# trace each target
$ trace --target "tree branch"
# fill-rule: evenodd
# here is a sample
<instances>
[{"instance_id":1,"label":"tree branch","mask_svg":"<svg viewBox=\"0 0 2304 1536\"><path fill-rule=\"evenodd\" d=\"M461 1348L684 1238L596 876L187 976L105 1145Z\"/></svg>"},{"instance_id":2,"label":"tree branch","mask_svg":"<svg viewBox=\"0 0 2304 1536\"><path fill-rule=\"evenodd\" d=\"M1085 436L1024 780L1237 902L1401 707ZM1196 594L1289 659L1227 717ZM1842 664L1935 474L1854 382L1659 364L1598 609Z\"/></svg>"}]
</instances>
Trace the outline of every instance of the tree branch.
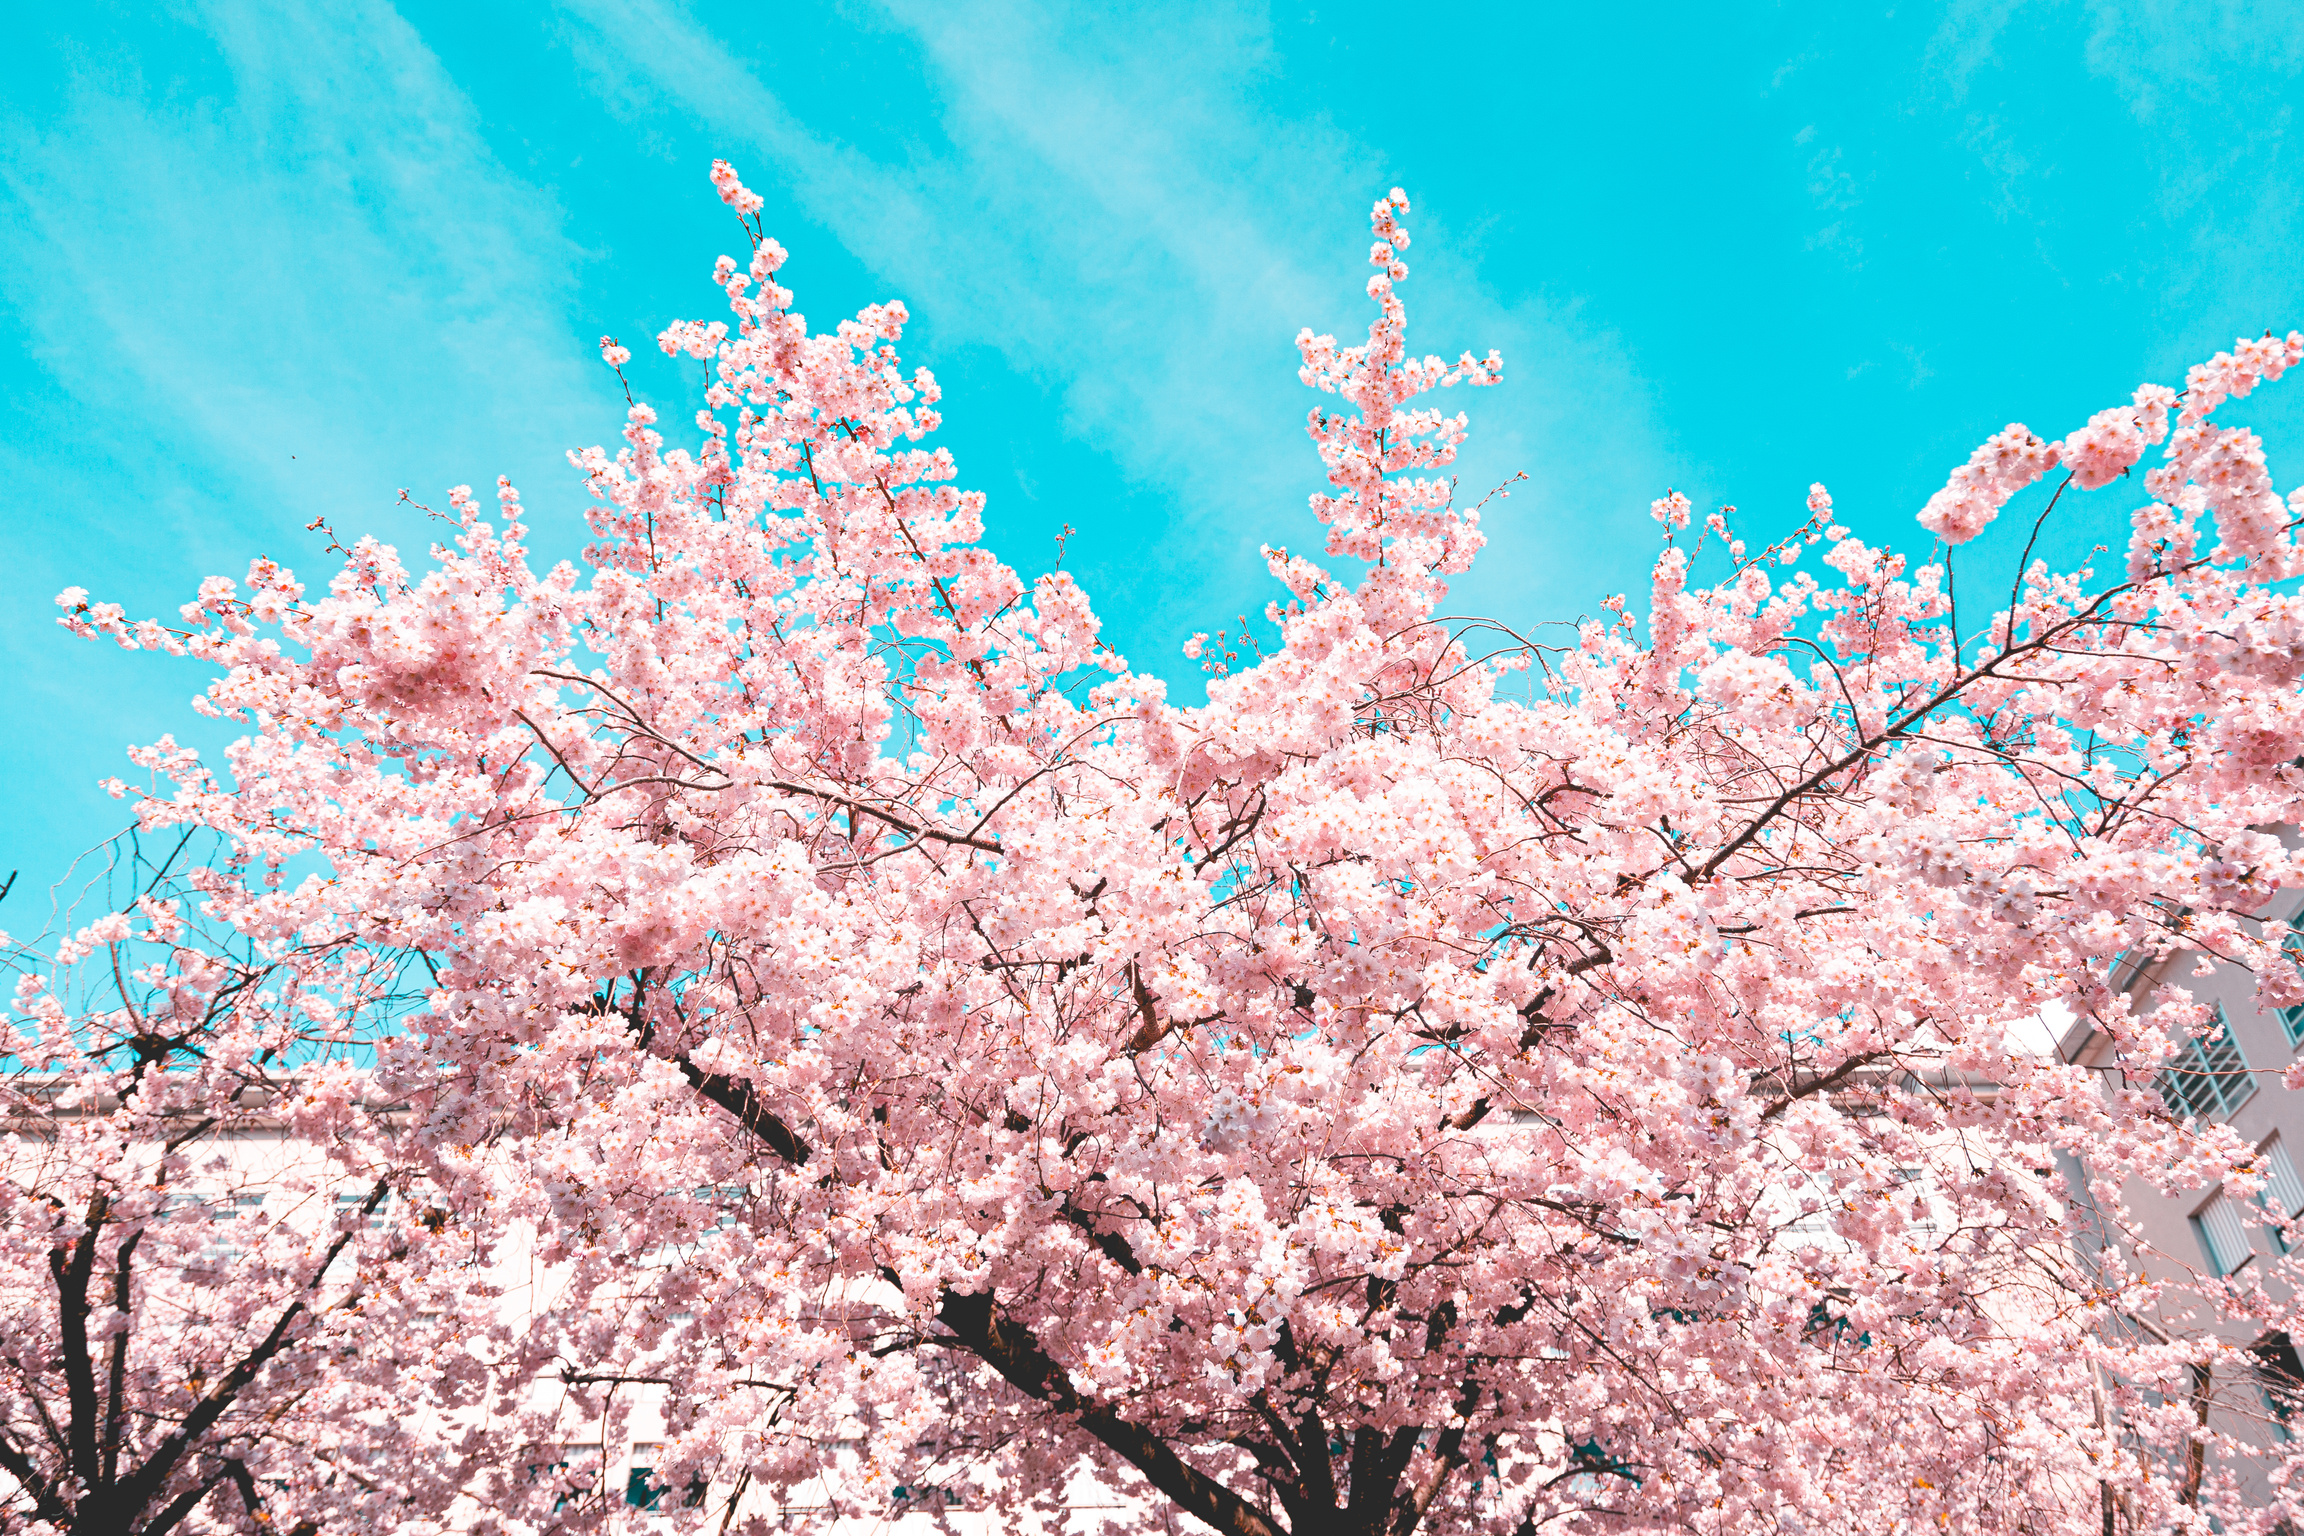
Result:
<instances>
[{"instance_id":1,"label":"tree branch","mask_svg":"<svg viewBox=\"0 0 2304 1536\"><path fill-rule=\"evenodd\" d=\"M73 1511L57 1497L49 1484L39 1476L37 1468L28 1456L4 1437L0 1435L0 1471L5 1471L33 1496L35 1503L34 1517L56 1523L66 1521Z\"/></svg>"},{"instance_id":2,"label":"tree branch","mask_svg":"<svg viewBox=\"0 0 2304 1536\"><path fill-rule=\"evenodd\" d=\"M722 1074L707 1073L683 1053L672 1058L673 1063L699 1094L731 1113L749 1131L768 1146L777 1157L795 1166L806 1165L813 1151L777 1114L768 1108L751 1085Z\"/></svg>"},{"instance_id":3,"label":"tree branch","mask_svg":"<svg viewBox=\"0 0 2304 1536\"><path fill-rule=\"evenodd\" d=\"M109 1351L108 1388L109 1393L102 1439L102 1477L107 1486L116 1478L126 1402L126 1377L130 1330L122 1326L114 1332ZM130 1311L132 1255L145 1229L140 1229L123 1240L114 1264L113 1305L116 1312L125 1316Z\"/></svg>"},{"instance_id":4,"label":"tree branch","mask_svg":"<svg viewBox=\"0 0 2304 1536\"><path fill-rule=\"evenodd\" d=\"M1226 1536L1285 1536L1244 1498L1183 1462L1169 1446L1149 1431L1122 1419L1110 1409L1080 1395L1071 1385L1069 1373L1040 1347L1028 1332L1002 1316L991 1293L945 1293L937 1315L963 1345L1024 1394L1076 1419L1081 1428L1133 1465L1178 1506Z\"/></svg>"},{"instance_id":5,"label":"tree branch","mask_svg":"<svg viewBox=\"0 0 2304 1536\"><path fill-rule=\"evenodd\" d=\"M263 1340L246 1352L194 1406L179 1426L156 1447L141 1469L128 1479L115 1485L114 1505L121 1510L136 1510L155 1497L190 1448L234 1405L239 1395L266 1365L294 1342L293 1332L299 1320L311 1314L305 1298L299 1296L281 1313ZM357 1231L357 1225L339 1233L303 1285L307 1296L316 1291ZM380 1179L357 1211L361 1220L373 1214L389 1192L389 1185ZM157 1522L143 1529L154 1536L169 1527ZM193 1505L188 1503L167 1524L180 1521Z\"/></svg>"},{"instance_id":6,"label":"tree branch","mask_svg":"<svg viewBox=\"0 0 2304 1536\"><path fill-rule=\"evenodd\" d=\"M996 840L946 831L910 821L834 791L815 788L785 781L767 781L766 787L787 793L820 799L855 814L869 816L918 840L925 839L997 853L1003 852L1003 846Z\"/></svg>"},{"instance_id":7,"label":"tree branch","mask_svg":"<svg viewBox=\"0 0 2304 1536\"><path fill-rule=\"evenodd\" d=\"M82 1232L68 1251L62 1244L51 1247L47 1261L56 1284L60 1326L61 1363L69 1392L68 1446L73 1475L91 1492L105 1486L98 1447L98 1397L87 1337L88 1292L99 1236L109 1211L109 1197L100 1190L90 1199Z\"/></svg>"},{"instance_id":8,"label":"tree branch","mask_svg":"<svg viewBox=\"0 0 2304 1536\"><path fill-rule=\"evenodd\" d=\"M991 1294L964 1294L946 1291L937 1315L958 1341L1025 1394L1076 1418L1082 1428L1130 1463L1181 1508L1228 1536L1285 1536L1240 1495L1189 1466L1160 1438L1075 1392L1065 1369L1044 1351L1028 1330L1000 1314ZM694 1087L730 1112L780 1158L796 1165L805 1161L809 1151L778 1118L759 1105L749 1086L707 1073L682 1058L677 1063ZM1122 1267L1135 1273L1141 1266L1114 1233L1118 1253L1088 1224L1089 1235ZM1076 1225L1093 1221L1080 1211Z\"/></svg>"},{"instance_id":9,"label":"tree branch","mask_svg":"<svg viewBox=\"0 0 2304 1536\"><path fill-rule=\"evenodd\" d=\"M1772 1102L1761 1111L1760 1119L1764 1121L1774 1118L1796 1101L1837 1086L1865 1067L1891 1055L1888 1050L1877 1050L1852 1057L1837 1068L1787 1091L1785 1096Z\"/></svg>"}]
</instances>

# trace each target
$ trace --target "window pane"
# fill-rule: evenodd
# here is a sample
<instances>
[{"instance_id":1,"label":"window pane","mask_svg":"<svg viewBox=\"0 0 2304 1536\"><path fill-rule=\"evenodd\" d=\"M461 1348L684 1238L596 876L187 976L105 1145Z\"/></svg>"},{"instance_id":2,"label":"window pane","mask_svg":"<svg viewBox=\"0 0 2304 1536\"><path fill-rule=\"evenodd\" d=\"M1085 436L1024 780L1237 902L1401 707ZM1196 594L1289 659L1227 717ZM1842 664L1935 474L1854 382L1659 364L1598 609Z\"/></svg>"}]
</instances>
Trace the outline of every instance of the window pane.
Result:
<instances>
[{"instance_id":1,"label":"window pane","mask_svg":"<svg viewBox=\"0 0 2304 1536\"><path fill-rule=\"evenodd\" d=\"M2300 1406L2304 1406L2304 1367L2288 1334L2275 1332L2251 1348L2258 1379L2271 1413L2271 1425L2276 1439L2284 1442L2290 1439Z\"/></svg>"},{"instance_id":2,"label":"window pane","mask_svg":"<svg viewBox=\"0 0 2304 1536\"><path fill-rule=\"evenodd\" d=\"M2173 1062L2161 1075L2159 1088L2172 1113L2182 1118L2203 1118L2213 1115L2221 1106L2212 1081L2205 1071L2199 1041L2186 1040L2179 1047Z\"/></svg>"},{"instance_id":3,"label":"window pane","mask_svg":"<svg viewBox=\"0 0 2304 1536\"><path fill-rule=\"evenodd\" d=\"M652 1483L652 1475L655 1453L660 1447L653 1443L635 1443L631 1450L632 1458L625 1487L625 1503L631 1507L646 1510L656 1508L663 1491Z\"/></svg>"},{"instance_id":4,"label":"window pane","mask_svg":"<svg viewBox=\"0 0 2304 1536\"><path fill-rule=\"evenodd\" d=\"M2210 1268L2219 1276L2231 1274L2250 1257L2253 1251L2234 1203L2220 1192L2194 1218Z\"/></svg>"},{"instance_id":5,"label":"window pane","mask_svg":"<svg viewBox=\"0 0 2304 1536\"><path fill-rule=\"evenodd\" d=\"M2304 1214L2304 1180L2300 1180L2296 1169L2282 1142L2276 1139L2265 1148L2262 1155L2266 1180L2266 1199L2282 1215L2292 1217Z\"/></svg>"},{"instance_id":6,"label":"window pane","mask_svg":"<svg viewBox=\"0 0 2304 1536\"><path fill-rule=\"evenodd\" d=\"M2205 1118L2234 1111L2253 1096L2256 1086L2220 1004L2215 1011L2215 1029L2204 1039L2182 1041L2170 1066L2162 1074L2156 1085L2172 1113L2182 1117Z\"/></svg>"},{"instance_id":7,"label":"window pane","mask_svg":"<svg viewBox=\"0 0 2304 1536\"><path fill-rule=\"evenodd\" d=\"M598 1487L602 1457L598 1443L561 1445L553 1462L533 1470L532 1474L562 1479L565 1490L555 1502L554 1509L556 1513L567 1505L573 1497L583 1497Z\"/></svg>"},{"instance_id":8,"label":"window pane","mask_svg":"<svg viewBox=\"0 0 2304 1536\"><path fill-rule=\"evenodd\" d=\"M2289 1042L2293 1047L2304 1043L2304 1005L2278 1010ZM2282 945L2291 959L2304 967L2304 933L2291 933Z\"/></svg>"},{"instance_id":9,"label":"window pane","mask_svg":"<svg viewBox=\"0 0 2304 1536\"><path fill-rule=\"evenodd\" d=\"M2229 1020L2220 1004L2215 1007L2216 1027L2212 1033L2195 1044L2212 1082L2221 1107L2227 1113L2236 1109L2255 1093L2255 1084L2230 1028Z\"/></svg>"}]
</instances>

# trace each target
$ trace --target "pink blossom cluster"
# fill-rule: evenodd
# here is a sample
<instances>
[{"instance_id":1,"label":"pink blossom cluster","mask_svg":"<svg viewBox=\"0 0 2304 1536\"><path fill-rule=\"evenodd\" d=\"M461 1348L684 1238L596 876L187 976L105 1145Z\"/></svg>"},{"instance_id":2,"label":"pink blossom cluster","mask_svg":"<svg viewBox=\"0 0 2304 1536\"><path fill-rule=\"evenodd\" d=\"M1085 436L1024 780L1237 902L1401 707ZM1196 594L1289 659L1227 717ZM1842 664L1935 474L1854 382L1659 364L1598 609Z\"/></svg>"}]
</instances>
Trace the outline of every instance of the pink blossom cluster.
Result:
<instances>
[{"instance_id":1,"label":"pink blossom cluster","mask_svg":"<svg viewBox=\"0 0 2304 1536\"><path fill-rule=\"evenodd\" d=\"M2256 910L2300 871L2268 826L2304 824L2304 714L2291 603L2271 588L2257 461L2209 413L2294 359L2288 344L2242 349L2194 379L2119 582L2033 565L2001 612L1955 611L1949 569L1851 538L1819 484L1797 532L1747 559L1720 511L1733 569L1715 584L1668 538L1637 618L1621 601L1555 643L1438 616L1483 536L1446 475L1469 425L1420 398L1499 377L1499 358L1408 354L1399 193L1375 204L1367 339L1298 338L1320 466L1326 564L1267 549L1285 598L1191 707L1105 646L1088 594L1060 572L1027 582L982 544L992 507L940 446L937 381L898 356L908 312L889 302L816 332L795 312L774 241L715 267L728 318L667 326L658 344L705 364L686 442L635 400L618 446L571 455L592 500L584 565L535 570L518 497L451 498L456 535L421 568L364 539L322 587L264 562L159 627L66 592L70 627L215 663L204 706L247 727L217 772L165 745L145 754L144 829L208 828L234 851L201 885L204 911L327 1001L337 966L405 966L419 993L376 1066L444 1203L531 1231L567 1302L549 1326L575 1397L609 1414L616 1382L657 1382L675 1404L657 1475L709 1496L653 1518L728 1524L742 1497L798 1497L835 1443L853 1447L877 1496L957 1475L994 1521L1026 1522L1083 1470L1143 1495L1147 1530L1178 1514L1240 1536L1323 1530L2097 1531L2107 1497L2144 1527L2270 1530L2221 1470L2184 1489L2193 1347L2121 1328L2162 1286L2114 1247L2091 1272L2073 1263L2066 1214L2084 1193L2117 1224L2124 1179L2170 1190L2261 1177L2230 1131L2172 1118L2150 1081L2190 1000L2147 1020L2106 978L2121 957L2196 949L2243 960L2275 1001L2304 985ZM2111 482L2162 429L2171 398L2149 389L2055 445L2011 426L1959 468L1921 520L1954 547L2065 457L2080 489ZM2088 1017L2137 1069L2111 1086L2017 1040L2052 1005ZM2204 1298L2256 1327L2304 1327L2292 1259L2278 1283ZM491 1519L548 1523L564 1489L496 1487ZM2214 1453L2304 1475L2304 1450L2216 1441ZM2223 546L2195 549L2189 521L2214 506ZM759 203L720 165L720 193L748 219Z\"/></svg>"},{"instance_id":2,"label":"pink blossom cluster","mask_svg":"<svg viewBox=\"0 0 2304 1536\"><path fill-rule=\"evenodd\" d=\"M2167 416L2176 396L2164 386L2146 384L2137 389L2132 408L2117 407L2095 413L2086 426L2067 436L2057 447L2059 462L2073 473L2074 481L2082 490L2095 490L2124 474L2140 459L2146 447L2163 442L2167 432Z\"/></svg>"},{"instance_id":3,"label":"pink blossom cluster","mask_svg":"<svg viewBox=\"0 0 2304 1536\"><path fill-rule=\"evenodd\" d=\"M1445 588L1442 577L1463 572L1484 543L1476 511L1459 512L1453 505L1451 481L1422 474L1451 465L1467 428L1467 416L1406 406L1419 395L1461 383L1488 385L1501 381L1502 357L1492 351L1481 359L1466 351L1452 364L1435 355L1412 359L1406 352L1406 310L1394 287L1409 274L1399 255L1410 239L1396 217L1410 207L1404 193L1397 188L1374 206L1368 294L1381 308L1364 344L1339 348L1334 337L1303 330L1297 338L1303 383L1346 400L1355 414L1340 415L1315 407L1308 424L1334 490L1312 497L1313 513L1328 527L1327 554L1367 562L1383 573L1363 590L1374 622L1409 624L1428 616Z\"/></svg>"},{"instance_id":4,"label":"pink blossom cluster","mask_svg":"<svg viewBox=\"0 0 2304 1536\"><path fill-rule=\"evenodd\" d=\"M711 170L711 178L723 201L741 216L750 216L758 213L764 205L763 200L744 186L733 167L726 160L714 160Z\"/></svg>"},{"instance_id":5,"label":"pink blossom cluster","mask_svg":"<svg viewBox=\"0 0 2304 1536\"><path fill-rule=\"evenodd\" d=\"M0 966L14 979L0 1023L0 1475L0 1527L45 1535L98 1530L412 1529L468 1498L501 1448L453 1433L458 1420L515 1402L541 1363L506 1326L490 1275L472 1261L498 1234L484 1209L473 1222L398 1142L373 1059L394 1049L384 1023L399 965L362 947L269 954L207 921L199 885L215 889L232 863L196 882L154 882L125 905L37 945L0 935ZM229 1156L232 1144L266 1148L262 1167ZM189 759L169 750L151 760L190 778Z\"/></svg>"},{"instance_id":6,"label":"pink blossom cluster","mask_svg":"<svg viewBox=\"0 0 2304 1536\"><path fill-rule=\"evenodd\" d=\"M1946 486L1932 496L1918 520L1948 545L1960 545L1978 536L2013 495L2040 478L2059 462L2060 446L2042 441L2021 424L2011 424L1979 447L1967 462L1955 470Z\"/></svg>"}]
</instances>

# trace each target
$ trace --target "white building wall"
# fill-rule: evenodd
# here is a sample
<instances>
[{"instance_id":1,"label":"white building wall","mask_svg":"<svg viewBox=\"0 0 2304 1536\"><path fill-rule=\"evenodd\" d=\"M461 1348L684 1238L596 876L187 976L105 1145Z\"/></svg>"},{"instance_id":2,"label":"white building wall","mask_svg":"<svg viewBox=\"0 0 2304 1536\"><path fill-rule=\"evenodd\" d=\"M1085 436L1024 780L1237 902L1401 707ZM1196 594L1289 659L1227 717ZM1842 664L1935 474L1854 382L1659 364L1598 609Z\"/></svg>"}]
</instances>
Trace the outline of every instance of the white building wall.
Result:
<instances>
[{"instance_id":1,"label":"white building wall","mask_svg":"<svg viewBox=\"0 0 2304 1536\"><path fill-rule=\"evenodd\" d=\"M2261 1278L2275 1297L2288 1293L2272 1270L2284 1251L2276 1220L2285 1210L2304 1214L2304 1093L2284 1088L2280 1078L2304 1047L2304 1008L2288 1018L2256 1008L2252 974L2219 961L2203 976L2201 953L2184 949L2158 961L2125 961L2114 968L2113 983L2140 1016L2150 1017L2164 988L2178 985L2218 1013L2222 1027L2202 1042L2180 1042L2178 1066L2193 1069L2158 1081L2178 1111L2228 1126L2259 1150L2268 1188L2259 1197L2217 1187L2164 1196L2143 1178L2126 1179L2121 1193L2137 1243L2120 1245L2130 1264L2167 1287L2150 1309L2114 1324L2134 1338L2211 1339L2225 1347L2212 1369L2206 1397L2210 1427L2264 1453L2228 1461L2251 1504L2269 1503L2265 1462L2304 1430L2304 1405L2288 1401L2277 1366L2286 1337L2240 1320L2215 1320L2200 1293L2229 1275L2240 1281ZM2111 1039L2082 1018L2068 1026L2056 1048L2063 1059L2101 1071L2109 1087L2125 1081ZM2085 1203L2073 1212L2074 1242L2084 1261L2107 1241L2106 1227ZM2285 893L2260 915L2297 920L2304 898ZM2066 1157L2066 1185L2085 1202L2086 1178Z\"/></svg>"}]
</instances>

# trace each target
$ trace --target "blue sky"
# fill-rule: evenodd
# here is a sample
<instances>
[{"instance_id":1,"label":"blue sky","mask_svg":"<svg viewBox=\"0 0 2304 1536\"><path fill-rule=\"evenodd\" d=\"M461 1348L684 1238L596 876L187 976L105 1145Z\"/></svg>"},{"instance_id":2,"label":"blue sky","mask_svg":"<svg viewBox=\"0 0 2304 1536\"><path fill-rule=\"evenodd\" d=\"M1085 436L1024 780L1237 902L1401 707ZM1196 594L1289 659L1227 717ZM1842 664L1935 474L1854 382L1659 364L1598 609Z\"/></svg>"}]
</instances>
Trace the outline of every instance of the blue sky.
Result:
<instances>
[{"instance_id":1,"label":"blue sky","mask_svg":"<svg viewBox=\"0 0 2304 1536\"><path fill-rule=\"evenodd\" d=\"M1027 575L1048 565L1058 529L1122 651L1194 695L1201 679L1176 647L1273 596L1255 546L1314 540L1304 497L1319 484L1291 342L1297 328L1360 329L1368 202L1396 183L1414 199L1410 339L1419 350L1502 349L1508 383L1473 396L1465 489L1531 477L1488 521L1493 543L1453 605L1525 622L1590 613L1608 592L1640 589L1655 542L1645 503L1671 485L1763 536L1793 527L1816 478L1865 537L1925 549L1911 515L1975 443L2011 419L2052 435L2243 335L2304 324L2299 214L2304 7L2222 4L1963 3L1923 6L1063 6L948 0L767 8L588 0L555 8L291 3L55 8L20 20L0 110L0 405L6 541L0 562L2 877L23 870L0 927L36 931L70 858L123 824L124 808L95 789L131 743L172 731L214 754L228 737L187 709L199 668L69 640L49 600L65 585L165 615L210 571L238 576L258 552L323 575L314 515L420 550L428 538L397 498L513 475L554 553L574 551L581 494L562 451L614 438L621 406L594 350L604 332L635 346L646 391L678 404L684 379L645 343L670 318L716 313L709 263L741 240L704 174L724 154L763 195L804 311L820 323L887 296L912 307L906 355L938 372L964 482L990 493L990 541ZM2304 380L2247 402L2284 489L2304 470ZM2050 553L2118 542L2136 496L2121 488L2082 501ZM2005 523L1961 561L2004 587L2017 551Z\"/></svg>"}]
</instances>

